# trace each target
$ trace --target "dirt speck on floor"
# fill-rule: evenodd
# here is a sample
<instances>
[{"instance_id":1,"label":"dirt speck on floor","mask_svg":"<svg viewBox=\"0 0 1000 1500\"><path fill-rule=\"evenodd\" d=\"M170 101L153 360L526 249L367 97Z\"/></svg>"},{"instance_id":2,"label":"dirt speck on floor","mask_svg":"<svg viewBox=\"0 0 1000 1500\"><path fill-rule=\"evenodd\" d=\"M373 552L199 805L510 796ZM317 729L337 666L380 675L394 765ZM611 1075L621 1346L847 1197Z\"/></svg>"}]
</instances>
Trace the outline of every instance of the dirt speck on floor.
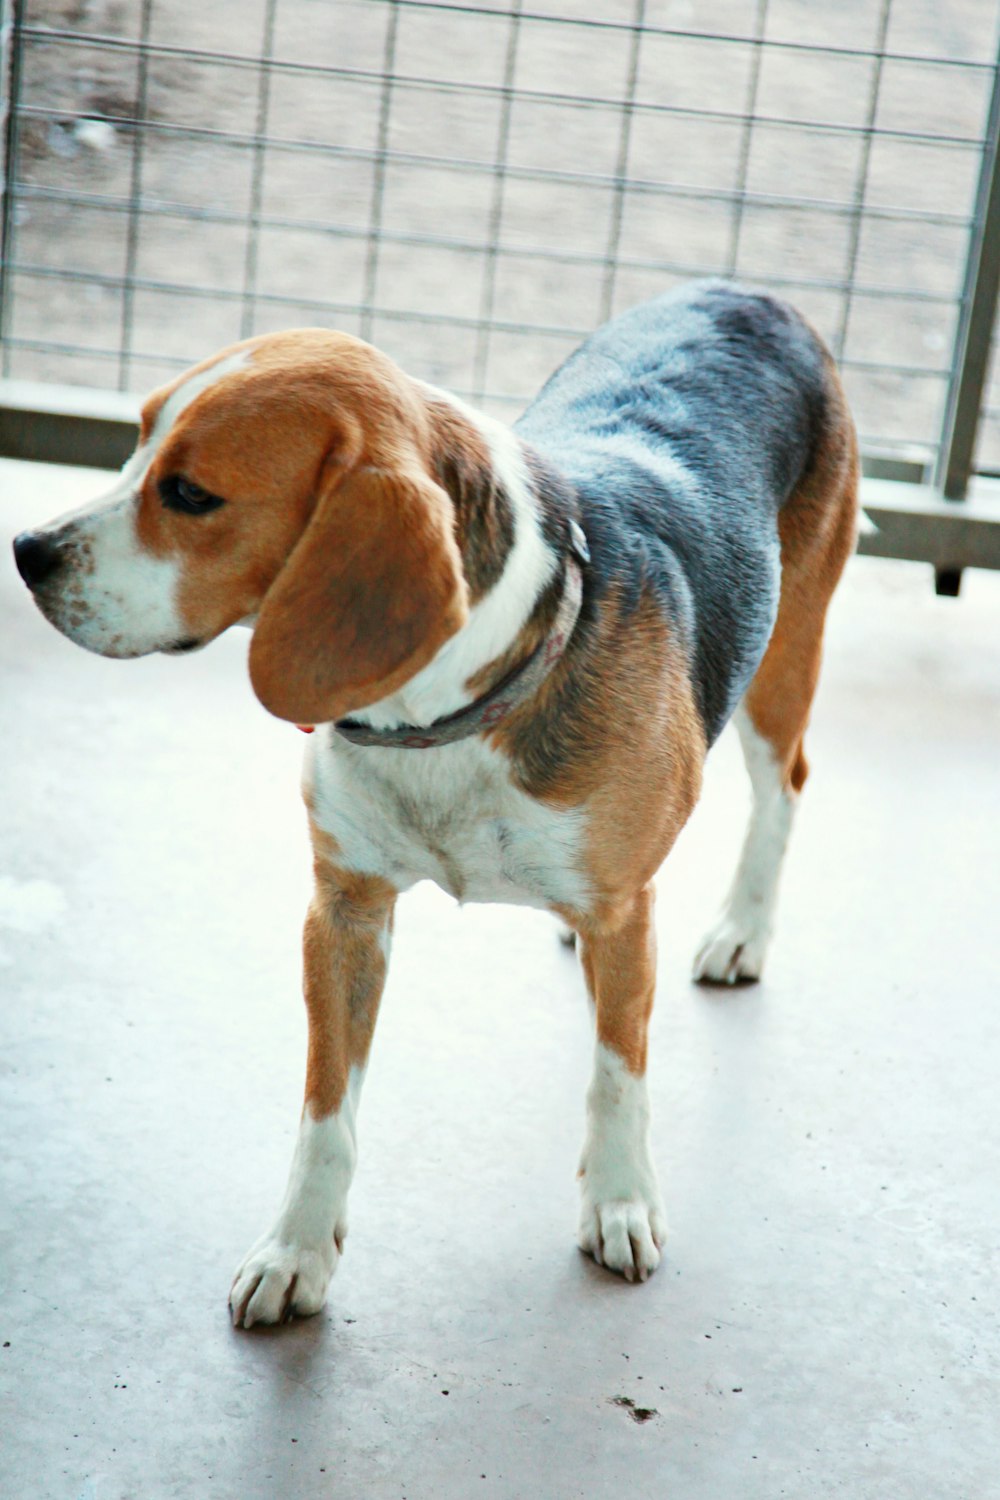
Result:
<instances>
[{"instance_id":1,"label":"dirt speck on floor","mask_svg":"<svg viewBox=\"0 0 1000 1500\"><path fill-rule=\"evenodd\" d=\"M622 1395L609 1398L610 1403L626 1411L630 1418L638 1424L643 1424L660 1414L656 1409L638 1406L631 1398Z\"/></svg>"}]
</instances>

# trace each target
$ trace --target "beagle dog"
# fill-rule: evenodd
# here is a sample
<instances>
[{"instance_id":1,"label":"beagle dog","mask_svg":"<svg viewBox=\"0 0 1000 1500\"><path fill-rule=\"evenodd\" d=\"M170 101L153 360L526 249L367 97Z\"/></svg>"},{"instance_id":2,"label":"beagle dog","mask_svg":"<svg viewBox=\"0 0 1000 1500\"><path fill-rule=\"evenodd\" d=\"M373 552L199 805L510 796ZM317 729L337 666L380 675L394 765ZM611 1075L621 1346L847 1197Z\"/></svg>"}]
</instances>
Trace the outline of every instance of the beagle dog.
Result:
<instances>
[{"instance_id":1,"label":"beagle dog","mask_svg":"<svg viewBox=\"0 0 1000 1500\"><path fill-rule=\"evenodd\" d=\"M780 868L807 769L802 740L818 675L825 611L856 536L858 460L853 423L829 354L801 317L783 302L714 280L672 291L605 324L557 371L512 430L408 375L375 348L342 333L306 328L251 338L197 365L145 402L137 450L106 497L15 542L16 563L44 616L74 642L110 658L191 651L237 623L252 625L248 668L256 695L273 715L308 729L304 778L316 883L304 930L304 988L309 1024L304 1107L285 1197L275 1221L238 1267L229 1297L234 1323L246 1327L319 1311L345 1240L359 1098L389 958L396 896L427 878L461 901L499 901L548 908L575 933L595 1020L596 1046L582 1158L579 1245L608 1269L642 1281L658 1266L667 1225L648 1138L647 1029L655 990L654 877L696 802L706 750L734 716L754 791L749 828L727 902L695 958L694 977L714 984L758 979L769 940Z\"/></svg>"}]
</instances>

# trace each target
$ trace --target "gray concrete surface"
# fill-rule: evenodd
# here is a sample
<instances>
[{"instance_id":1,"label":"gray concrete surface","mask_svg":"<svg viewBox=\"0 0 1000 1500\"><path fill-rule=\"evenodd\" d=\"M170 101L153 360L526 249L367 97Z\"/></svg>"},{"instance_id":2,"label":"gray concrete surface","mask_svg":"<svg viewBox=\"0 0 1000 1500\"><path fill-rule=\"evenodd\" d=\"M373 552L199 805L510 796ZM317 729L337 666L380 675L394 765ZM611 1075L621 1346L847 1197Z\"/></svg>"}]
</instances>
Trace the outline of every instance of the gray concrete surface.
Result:
<instances>
[{"instance_id":1,"label":"gray concrete surface","mask_svg":"<svg viewBox=\"0 0 1000 1500\"><path fill-rule=\"evenodd\" d=\"M997 1291L1000 1028L997 886L1000 577L970 574L961 601L936 600L922 568L857 559L835 605L825 677L809 746L814 768L789 861L776 945L764 984L729 994L691 987L686 965L731 873L747 800L735 745L724 739L713 756L704 800L660 879L661 978L651 1066L655 1143L673 1225L665 1265L644 1288L612 1279L574 1250L576 1164L590 1047L580 974L540 913L456 906L428 887L406 898L361 1120L362 1150L347 1252L323 1315L279 1332L234 1333L224 1303L233 1265L276 1207L293 1138L303 1066L304 1020L298 994L298 929L308 890L306 835L296 789L300 737L257 709L245 678L241 634L192 659L112 663L79 652L41 621L14 575L5 539L0 557L0 976L2 1187L0 1191L0 1495L11 1500L309 1500L313 1497L540 1500L852 1496L865 1500L985 1500L1000 1493ZM0 465L6 535L94 493L95 475ZM620 1397L655 1413L639 1423Z\"/></svg>"}]
</instances>

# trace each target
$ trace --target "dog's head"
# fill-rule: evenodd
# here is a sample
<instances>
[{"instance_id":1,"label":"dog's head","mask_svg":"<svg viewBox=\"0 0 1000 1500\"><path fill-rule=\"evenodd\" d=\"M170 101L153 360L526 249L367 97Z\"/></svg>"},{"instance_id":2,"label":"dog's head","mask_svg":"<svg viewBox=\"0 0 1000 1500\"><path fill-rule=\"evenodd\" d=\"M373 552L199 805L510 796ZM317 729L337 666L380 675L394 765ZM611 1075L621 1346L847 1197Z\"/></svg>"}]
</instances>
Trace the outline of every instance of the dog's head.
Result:
<instances>
[{"instance_id":1,"label":"dog's head","mask_svg":"<svg viewBox=\"0 0 1000 1500\"><path fill-rule=\"evenodd\" d=\"M256 694L274 715L294 722L323 723L391 694L423 667L467 618L467 598L449 497L434 478L427 410L418 388L387 358L355 338L321 330L301 330L248 340L195 367L150 397L144 406L138 446L110 494L14 542L17 566L45 617L76 644L108 657L195 650L237 622L254 622L249 669Z\"/></svg>"}]
</instances>

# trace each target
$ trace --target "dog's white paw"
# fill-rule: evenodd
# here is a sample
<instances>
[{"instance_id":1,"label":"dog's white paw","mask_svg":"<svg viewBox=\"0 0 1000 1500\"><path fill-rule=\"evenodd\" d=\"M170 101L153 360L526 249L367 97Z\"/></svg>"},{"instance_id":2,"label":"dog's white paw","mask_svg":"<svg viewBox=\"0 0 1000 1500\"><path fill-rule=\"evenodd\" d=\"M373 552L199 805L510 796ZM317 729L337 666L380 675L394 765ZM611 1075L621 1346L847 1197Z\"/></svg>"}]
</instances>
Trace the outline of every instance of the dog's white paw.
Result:
<instances>
[{"instance_id":1,"label":"dog's white paw","mask_svg":"<svg viewBox=\"0 0 1000 1500\"><path fill-rule=\"evenodd\" d=\"M582 1197L578 1236L579 1247L602 1265L632 1280L644 1281L659 1264L666 1233L666 1215L648 1142L649 1108L645 1076L630 1073L622 1058L598 1040L594 1073L588 1093L588 1128L578 1173Z\"/></svg>"},{"instance_id":2,"label":"dog's white paw","mask_svg":"<svg viewBox=\"0 0 1000 1500\"><path fill-rule=\"evenodd\" d=\"M248 1328L257 1323L270 1324L289 1321L295 1316L307 1316L317 1313L324 1304L329 1282L340 1256L343 1238L330 1239L329 1245L307 1245L283 1240L278 1231L272 1231L255 1244L236 1271L229 1299L229 1305L234 1326Z\"/></svg>"},{"instance_id":3,"label":"dog's white paw","mask_svg":"<svg viewBox=\"0 0 1000 1500\"><path fill-rule=\"evenodd\" d=\"M693 966L693 978L699 982L734 985L741 981L757 981L761 976L771 933L763 914L749 912L737 914L726 911L708 932L697 953Z\"/></svg>"},{"instance_id":4,"label":"dog's white paw","mask_svg":"<svg viewBox=\"0 0 1000 1500\"><path fill-rule=\"evenodd\" d=\"M622 1275L629 1281L644 1281L658 1267L666 1237L666 1219L661 1202L650 1204L636 1197L599 1202L592 1201L585 1188L578 1235L578 1245L599 1264Z\"/></svg>"}]
</instances>

